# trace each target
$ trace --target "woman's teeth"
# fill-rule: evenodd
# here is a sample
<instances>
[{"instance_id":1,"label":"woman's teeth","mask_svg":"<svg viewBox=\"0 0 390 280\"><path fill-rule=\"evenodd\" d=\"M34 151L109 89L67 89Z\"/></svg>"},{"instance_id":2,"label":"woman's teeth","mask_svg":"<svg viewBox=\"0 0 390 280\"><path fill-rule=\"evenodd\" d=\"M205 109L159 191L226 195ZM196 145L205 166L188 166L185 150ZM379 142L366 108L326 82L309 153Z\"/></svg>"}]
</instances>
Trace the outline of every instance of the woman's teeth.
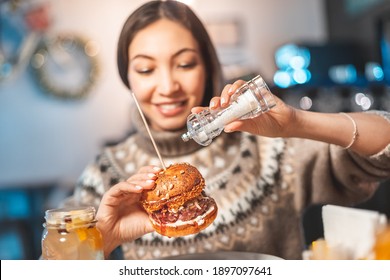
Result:
<instances>
[{"instance_id":1,"label":"woman's teeth","mask_svg":"<svg viewBox=\"0 0 390 280\"><path fill-rule=\"evenodd\" d=\"M177 102L179 103L163 104L159 105L160 108L164 110L170 110L175 109L183 105L183 102Z\"/></svg>"}]
</instances>

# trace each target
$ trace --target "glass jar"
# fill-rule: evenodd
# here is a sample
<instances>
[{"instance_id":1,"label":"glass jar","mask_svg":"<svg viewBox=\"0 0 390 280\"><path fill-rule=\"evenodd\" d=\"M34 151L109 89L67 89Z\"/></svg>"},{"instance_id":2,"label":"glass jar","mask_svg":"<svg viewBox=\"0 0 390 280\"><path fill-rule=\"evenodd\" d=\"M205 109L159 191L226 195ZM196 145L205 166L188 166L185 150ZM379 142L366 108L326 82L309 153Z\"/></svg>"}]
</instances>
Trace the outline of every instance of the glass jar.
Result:
<instances>
[{"instance_id":1,"label":"glass jar","mask_svg":"<svg viewBox=\"0 0 390 280\"><path fill-rule=\"evenodd\" d=\"M42 258L48 260L95 260L104 259L102 236L96 226L95 207L76 207L74 208L64 208L47 210L45 213L45 220L41 243L42 247Z\"/></svg>"}]
</instances>

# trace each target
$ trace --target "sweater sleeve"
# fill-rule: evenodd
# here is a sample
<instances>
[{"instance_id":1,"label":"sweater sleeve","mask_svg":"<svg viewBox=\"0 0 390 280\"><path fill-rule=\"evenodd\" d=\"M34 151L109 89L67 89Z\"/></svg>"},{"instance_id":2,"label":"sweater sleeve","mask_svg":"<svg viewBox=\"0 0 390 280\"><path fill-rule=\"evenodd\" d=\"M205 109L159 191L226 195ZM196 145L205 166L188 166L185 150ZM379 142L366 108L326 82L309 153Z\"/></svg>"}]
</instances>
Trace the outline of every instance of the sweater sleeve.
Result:
<instances>
[{"instance_id":1,"label":"sweater sleeve","mask_svg":"<svg viewBox=\"0 0 390 280\"><path fill-rule=\"evenodd\" d=\"M371 156L363 156L336 145L332 145L316 141L301 139L291 139L290 144L294 152L295 156L290 160L295 168L295 187L297 191L296 201L301 207L305 207L312 203L329 204L335 204L351 206L368 199L373 195L381 181L390 178L390 142L383 150L376 154ZM386 112L374 111L372 113L378 114L390 121L390 114Z\"/></svg>"},{"instance_id":2,"label":"sweater sleeve","mask_svg":"<svg viewBox=\"0 0 390 280\"><path fill-rule=\"evenodd\" d=\"M390 141L387 146L381 151L374 155L368 156L362 156L349 150L340 149L338 146L331 146L331 151L334 155L333 158L334 172L339 180L346 185L354 185L359 188L360 187L364 188L366 184L371 185L377 183L382 180L386 179L390 177ZM375 111L371 111L366 113L378 114L388 120L390 125L390 112ZM343 164L347 164L349 160L352 166L351 170L343 170L348 175L344 177L342 172L338 172L336 171L343 168ZM342 160L338 160L339 157Z\"/></svg>"}]
</instances>

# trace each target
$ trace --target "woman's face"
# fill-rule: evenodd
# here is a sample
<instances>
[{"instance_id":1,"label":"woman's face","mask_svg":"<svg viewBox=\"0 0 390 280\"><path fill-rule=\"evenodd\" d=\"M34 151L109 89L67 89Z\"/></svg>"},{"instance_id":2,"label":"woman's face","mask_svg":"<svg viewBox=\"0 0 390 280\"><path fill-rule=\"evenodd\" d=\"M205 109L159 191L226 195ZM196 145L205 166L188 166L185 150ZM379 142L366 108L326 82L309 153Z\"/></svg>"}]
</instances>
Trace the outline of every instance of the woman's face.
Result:
<instances>
[{"instance_id":1,"label":"woman's face","mask_svg":"<svg viewBox=\"0 0 390 280\"><path fill-rule=\"evenodd\" d=\"M162 19L148 26L137 33L129 47L129 83L144 113L148 119L152 128L159 131L172 131L181 129L185 126L187 117L190 113L191 108L201 104L204 94L206 75L204 63L200 53L198 44L189 31L179 24L170 20Z\"/></svg>"}]
</instances>

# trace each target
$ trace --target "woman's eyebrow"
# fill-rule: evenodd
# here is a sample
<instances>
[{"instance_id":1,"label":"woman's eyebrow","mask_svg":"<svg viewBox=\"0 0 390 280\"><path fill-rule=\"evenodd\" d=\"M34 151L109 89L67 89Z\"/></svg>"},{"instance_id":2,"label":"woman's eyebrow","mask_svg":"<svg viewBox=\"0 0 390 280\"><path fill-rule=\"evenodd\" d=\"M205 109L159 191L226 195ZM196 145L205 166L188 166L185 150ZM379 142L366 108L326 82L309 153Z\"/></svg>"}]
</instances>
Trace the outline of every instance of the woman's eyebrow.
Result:
<instances>
[{"instance_id":1,"label":"woman's eyebrow","mask_svg":"<svg viewBox=\"0 0 390 280\"><path fill-rule=\"evenodd\" d=\"M191 48L184 48L177 51L177 52L173 54L173 57L176 57L183 53L188 52L198 53L199 52L195 49ZM136 59L139 58L143 58L151 60L153 60L155 59L151 56L144 54L138 54L133 57L130 58L131 61Z\"/></svg>"},{"instance_id":2,"label":"woman's eyebrow","mask_svg":"<svg viewBox=\"0 0 390 280\"><path fill-rule=\"evenodd\" d=\"M153 57L143 54L137 54L139 55L135 55L135 56L130 58L130 61L134 60L138 58L143 58L153 60Z\"/></svg>"},{"instance_id":3,"label":"woman's eyebrow","mask_svg":"<svg viewBox=\"0 0 390 280\"><path fill-rule=\"evenodd\" d=\"M199 52L195 49L191 48L185 48L181 49L174 54L174 57L178 56L183 53L186 52L192 52L197 53Z\"/></svg>"}]
</instances>

